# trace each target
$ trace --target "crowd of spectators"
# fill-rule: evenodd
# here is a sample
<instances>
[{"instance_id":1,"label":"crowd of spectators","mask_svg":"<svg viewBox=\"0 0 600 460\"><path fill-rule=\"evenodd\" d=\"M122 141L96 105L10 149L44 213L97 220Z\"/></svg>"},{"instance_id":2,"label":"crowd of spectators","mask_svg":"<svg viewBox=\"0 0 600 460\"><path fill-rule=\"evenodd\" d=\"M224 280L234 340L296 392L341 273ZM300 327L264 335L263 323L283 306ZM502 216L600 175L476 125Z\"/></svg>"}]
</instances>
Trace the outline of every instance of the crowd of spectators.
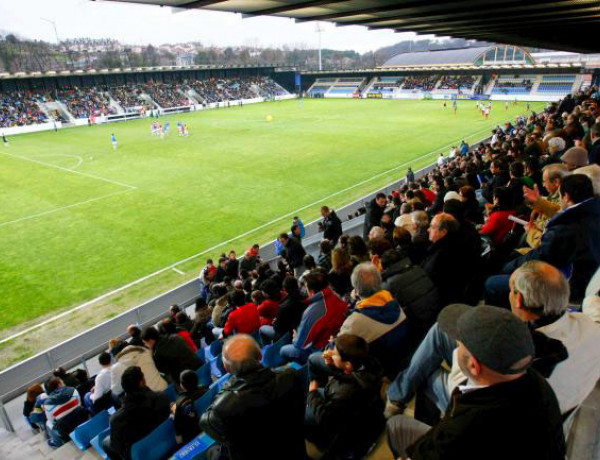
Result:
<instances>
[{"instance_id":1,"label":"crowd of spectators","mask_svg":"<svg viewBox=\"0 0 600 460\"><path fill-rule=\"evenodd\" d=\"M278 84L268 77L253 77L249 78L243 78L217 79L201 80L189 83L189 87L197 92L205 103L214 103L231 101L243 99L252 99L261 96L261 97L272 98L285 93Z\"/></svg>"},{"instance_id":2,"label":"crowd of spectators","mask_svg":"<svg viewBox=\"0 0 600 460\"><path fill-rule=\"evenodd\" d=\"M110 105L110 100L103 90L95 87L87 88L81 88L75 87L71 89L53 91L52 95L47 97L48 100L55 100L64 103L71 114L76 118L87 118L93 116L110 115L116 113L116 109Z\"/></svg>"},{"instance_id":3,"label":"crowd of spectators","mask_svg":"<svg viewBox=\"0 0 600 460\"><path fill-rule=\"evenodd\" d=\"M410 76L405 79L402 87L403 89L429 91L433 90L440 76L434 75L430 75L428 76L413 76L415 77Z\"/></svg>"},{"instance_id":4,"label":"crowd of spectators","mask_svg":"<svg viewBox=\"0 0 600 460\"><path fill-rule=\"evenodd\" d=\"M136 85L134 86L127 86L111 87L109 91L111 95L126 112L134 108L147 106L148 102L141 96L143 91L142 86Z\"/></svg>"},{"instance_id":5,"label":"crowd of spectators","mask_svg":"<svg viewBox=\"0 0 600 460\"><path fill-rule=\"evenodd\" d=\"M147 83L143 88L145 93L149 95L161 108L168 108L186 106L190 105L189 98L184 95L180 89L180 85L176 84L154 83Z\"/></svg>"},{"instance_id":6,"label":"crowd of spectators","mask_svg":"<svg viewBox=\"0 0 600 460\"><path fill-rule=\"evenodd\" d=\"M500 80L496 82L495 87L500 89L505 88L524 88L529 92L533 86L533 82L529 79L520 79L519 77L515 77L514 80Z\"/></svg>"},{"instance_id":7,"label":"crowd of spectators","mask_svg":"<svg viewBox=\"0 0 600 460\"><path fill-rule=\"evenodd\" d=\"M409 172L407 183L388 196L380 192L364 206L364 236L343 234L341 219L327 205L321 209L323 238L317 255L308 254L303 244L305 232L301 219L294 218L291 229L277 238L280 258L275 266L261 261L259 245L251 246L240 259L233 250L207 262L199 276L202 287L193 317L174 305L166 319L141 331L135 324L127 330L128 340L111 340L108 352L98 357L102 369L92 382L85 376L78 381L62 371L44 385L30 388L26 411L33 426L45 426L53 446L64 440L66 431L89 411L93 413L109 404L119 408L112 418L104 447L110 459L128 459L132 445L169 417L173 417L180 446L203 431L216 441L207 458L232 459L306 459L305 440L314 459L319 452L331 459L362 459L387 428L388 444L396 458L433 459L490 459L519 458L564 459L566 450L563 423L584 401L600 378L600 287L591 278L600 265L600 110L598 88L593 88L492 130L492 140L471 150L466 146L421 179ZM195 414L192 403L206 392L193 371L203 364L203 348L222 351L223 371L232 375L205 412ZM309 385L291 365L274 370L263 359L261 345L281 343L278 365L292 361L308 370ZM171 409L164 391L171 382L179 393ZM54 416L65 406L77 409L71 421ZM415 397L414 418L405 412ZM258 441L268 433L268 443Z\"/></svg>"},{"instance_id":8,"label":"crowd of spectators","mask_svg":"<svg viewBox=\"0 0 600 460\"><path fill-rule=\"evenodd\" d=\"M19 126L23 126L45 122L49 119L37 104L35 95L29 91L12 91L0 93L0 128L5 128Z\"/></svg>"},{"instance_id":9,"label":"crowd of spectators","mask_svg":"<svg viewBox=\"0 0 600 460\"><path fill-rule=\"evenodd\" d=\"M440 81L438 89L446 90L457 89L455 90L467 89L471 89L476 79L476 76L462 75L455 76L443 76Z\"/></svg>"}]
</instances>

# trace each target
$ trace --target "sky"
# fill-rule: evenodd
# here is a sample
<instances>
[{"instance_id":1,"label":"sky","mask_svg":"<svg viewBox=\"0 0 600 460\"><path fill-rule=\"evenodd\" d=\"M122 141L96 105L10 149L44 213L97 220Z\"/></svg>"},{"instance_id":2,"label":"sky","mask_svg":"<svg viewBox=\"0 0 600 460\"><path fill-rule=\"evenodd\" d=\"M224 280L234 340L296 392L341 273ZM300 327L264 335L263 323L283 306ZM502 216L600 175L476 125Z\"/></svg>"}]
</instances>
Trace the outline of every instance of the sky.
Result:
<instances>
[{"instance_id":1,"label":"sky","mask_svg":"<svg viewBox=\"0 0 600 460\"><path fill-rule=\"evenodd\" d=\"M23 37L57 42L53 24L44 20L54 21L59 39L83 37L102 38L113 38L130 45L175 43L197 41L205 45L226 46L300 46L314 48L318 47L317 23L295 23L292 19L271 17L242 18L239 14L195 10L189 11L173 10L172 8L101 1L79 0L2 0L0 4L0 33L13 32ZM369 30L360 26L337 27L333 24L321 22L323 48L342 50L353 50L363 53L415 37L412 33L399 34L388 30Z\"/></svg>"}]
</instances>

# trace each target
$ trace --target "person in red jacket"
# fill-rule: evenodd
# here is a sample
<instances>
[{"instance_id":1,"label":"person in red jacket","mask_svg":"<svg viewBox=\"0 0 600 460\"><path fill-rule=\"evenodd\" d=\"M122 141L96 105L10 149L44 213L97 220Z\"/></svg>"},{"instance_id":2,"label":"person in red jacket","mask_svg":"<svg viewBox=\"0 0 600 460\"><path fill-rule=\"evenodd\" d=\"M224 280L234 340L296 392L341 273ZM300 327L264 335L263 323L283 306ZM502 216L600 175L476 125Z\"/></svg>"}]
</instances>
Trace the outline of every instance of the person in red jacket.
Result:
<instances>
[{"instance_id":1,"label":"person in red jacket","mask_svg":"<svg viewBox=\"0 0 600 460\"><path fill-rule=\"evenodd\" d=\"M279 303L281 299L281 292L276 282L270 279L268 279L261 284L260 288L266 298L257 308L260 319L260 325L271 325L277 315Z\"/></svg>"},{"instance_id":2,"label":"person in red jacket","mask_svg":"<svg viewBox=\"0 0 600 460\"><path fill-rule=\"evenodd\" d=\"M481 235L489 236L493 243L496 247L501 245L507 235L513 228L514 222L508 219L510 215L514 216L516 213L512 205L512 197L508 187L497 187L494 191L494 200L493 207L489 215L487 220L480 230Z\"/></svg>"},{"instance_id":3,"label":"person in red jacket","mask_svg":"<svg viewBox=\"0 0 600 460\"><path fill-rule=\"evenodd\" d=\"M227 337L236 334L242 333L251 335L257 332L260 326L260 320L256 305L253 303L246 303L245 305L237 307L236 309L229 314L228 318L223 330L223 337ZM242 296L244 295L243 291L240 291Z\"/></svg>"}]
</instances>

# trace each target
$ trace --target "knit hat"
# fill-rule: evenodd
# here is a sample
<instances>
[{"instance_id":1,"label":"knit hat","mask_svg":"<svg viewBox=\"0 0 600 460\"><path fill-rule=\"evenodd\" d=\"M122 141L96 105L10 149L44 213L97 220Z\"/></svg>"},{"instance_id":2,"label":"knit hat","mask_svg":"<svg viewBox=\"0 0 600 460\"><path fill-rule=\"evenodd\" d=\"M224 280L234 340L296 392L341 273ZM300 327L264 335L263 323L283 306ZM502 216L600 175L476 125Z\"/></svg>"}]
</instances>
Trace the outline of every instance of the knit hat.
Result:
<instances>
[{"instance_id":1,"label":"knit hat","mask_svg":"<svg viewBox=\"0 0 600 460\"><path fill-rule=\"evenodd\" d=\"M446 202L450 200L459 200L460 202L461 198L460 196L457 192L453 191L449 191L445 194L444 198L444 202Z\"/></svg>"},{"instance_id":2,"label":"knit hat","mask_svg":"<svg viewBox=\"0 0 600 460\"><path fill-rule=\"evenodd\" d=\"M588 154L587 150L581 147L572 147L563 154L561 158L562 162L573 165L576 167L582 167L588 165Z\"/></svg>"}]
</instances>

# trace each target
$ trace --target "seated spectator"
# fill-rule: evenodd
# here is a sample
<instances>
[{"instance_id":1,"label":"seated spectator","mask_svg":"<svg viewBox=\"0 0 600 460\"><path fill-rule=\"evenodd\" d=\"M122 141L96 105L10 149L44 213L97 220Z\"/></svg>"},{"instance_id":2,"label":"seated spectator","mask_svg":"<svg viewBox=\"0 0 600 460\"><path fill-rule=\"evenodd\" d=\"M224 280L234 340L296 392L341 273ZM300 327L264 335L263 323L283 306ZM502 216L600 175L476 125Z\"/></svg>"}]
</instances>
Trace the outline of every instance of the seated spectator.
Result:
<instances>
[{"instance_id":1,"label":"seated spectator","mask_svg":"<svg viewBox=\"0 0 600 460\"><path fill-rule=\"evenodd\" d=\"M248 272L251 272L256 269L258 263L257 258L257 257L252 255L249 251L246 251L240 262L240 271L244 270Z\"/></svg>"},{"instance_id":2,"label":"seated spectator","mask_svg":"<svg viewBox=\"0 0 600 460\"><path fill-rule=\"evenodd\" d=\"M376 441L384 428L383 405L380 395L383 374L379 363L369 355L369 347L364 339L358 336L349 334L341 334L336 338L334 347L325 357L326 365L334 369L333 375L322 390L317 380L312 380L309 389L305 422L307 439L315 444L320 450L325 451L328 458L362 458Z\"/></svg>"},{"instance_id":3,"label":"seated spectator","mask_svg":"<svg viewBox=\"0 0 600 460\"><path fill-rule=\"evenodd\" d=\"M199 421L199 417L194 407L194 402L206 392L208 388L203 386L199 386L197 373L190 370L186 370L181 374L180 379L181 392L179 393L175 402L171 404L176 435L177 444L186 444L200 433Z\"/></svg>"},{"instance_id":4,"label":"seated spectator","mask_svg":"<svg viewBox=\"0 0 600 460\"><path fill-rule=\"evenodd\" d=\"M411 258L414 264L420 264L424 259L431 244L428 233L429 223L429 215L424 211L413 211L411 214L411 218L414 225L414 231L412 234L412 250Z\"/></svg>"},{"instance_id":5,"label":"seated spectator","mask_svg":"<svg viewBox=\"0 0 600 460\"><path fill-rule=\"evenodd\" d=\"M146 384L152 391L161 392L167 389L168 385L164 378L160 374L155 365L151 351L143 346L136 346L130 345L123 349L115 358L116 363L111 367L111 392L114 399L119 397L123 392L121 385L121 378L126 369L136 366L140 367L145 377Z\"/></svg>"},{"instance_id":6,"label":"seated spectator","mask_svg":"<svg viewBox=\"0 0 600 460\"><path fill-rule=\"evenodd\" d=\"M367 241L369 233L374 226L379 226L387 204L387 196L383 193L379 192L372 200L367 203L363 229L363 239Z\"/></svg>"},{"instance_id":7,"label":"seated spectator","mask_svg":"<svg viewBox=\"0 0 600 460\"><path fill-rule=\"evenodd\" d=\"M494 191L494 197L493 206L485 223L480 230L481 234L490 238L496 247L501 246L509 232L512 230L514 223L508 218L516 214L511 194L509 190L505 187L497 187Z\"/></svg>"},{"instance_id":8,"label":"seated spectator","mask_svg":"<svg viewBox=\"0 0 600 460\"><path fill-rule=\"evenodd\" d=\"M195 343L199 344L202 338L206 336L207 330L207 325L211 318L211 312L207 305L205 300L201 297L196 300L195 308L195 312L194 316L192 329L190 330L190 334Z\"/></svg>"},{"instance_id":9,"label":"seated spectator","mask_svg":"<svg viewBox=\"0 0 600 460\"><path fill-rule=\"evenodd\" d=\"M186 329L177 326L173 320L167 318L162 321L158 326L159 334L166 336L176 335L182 338L189 348L195 353L197 352L197 348L191 337L189 333Z\"/></svg>"},{"instance_id":10,"label":"seated spectator","mask_svg":"<svg viewBox=\"0 0 600 460\"><path fill-rule=\"evenodd\" d=\"M147 387L144 376L140 367L134 366L127 369L123 374L121 380L121 385L125 393L122 407L114 413L110 419L110 436L104 440L103 447L110 460L131 460L131 447L150 433L169 417L170 411L170 404L167 396L162 393L154 392ZM142 334L146 341L146 329Z\"/></svg>"},{"instance_id":11,"label":"seated spectator","mask_svg":"<svg viewBox=\"0 0 600 460\"><path fill-rule=\"evenodd\" d=\"M184 310L183 310L177 305L173 305L170 309L171 318L174 323L178 325L178 327L185 329L189 332L193 325L192 321ZM180 318L178 323L177 319L178 315Z\"/></svg>"},{"instance_id":12,"label":"seated spectator","mask_svg":"<svg viewBox=\"0 0 600 460\"><path fill-rule=\"evenodd\" d=\"M221 445L213 448L209 453L208 458L239 460L279 460L284 457L288 460L306 460L302 421L305 406L303 388L304 384L294 370L288 369L278 372L262 367L260 346L249 336L241 334L226 340L223 350L223 362L226 369L232 376L223 388L210 407L201 417L200 427Z\"/></svg>"},{"instance_id":13,"label":"seated spectator","mask_svg":"<svg viewBox=\"0 0 600 460\"><path fill-rule=\"evenodd\" d=\"M127 334L129 337L129 342L128 340L129 345L138 346L143 346L143 342L141 338L141 329L136 325L130 325L127 329Z\"/></svg>"},{"instance_id":14,"label":"seated spectator","mask_svg":"<svg viewBox=\"0 0 600 460\"><path fill-rule=\"evenodd\" d=\"M578 168L583 167L588 165L588 154L587 150L581 147L571 147L562 155L561 160L567 167L568 171L572 171Z\"/></svg>"},{"instance_id":15,"label":"seated spectator","mask_svg":"<svg viewBox=\"0 0 600 460\"><path fill-rule=\"evenodd\" d=\"M320 244L320 250L317 262L317 265L322 268L327 272L331 271L332 266L331 259L331 255L333 248L332 243L327 239L323 239Z\"/></svg>"},{"instance_id":16,"label":"seated spectator","mask_svg":"<svg viewBox=\"0 0 600 460\"><path fill-rule=\"evenodd\" d=\"M328 275L329 282L331 287L336 294L343 298L350 293L352 289L351 280L351 275L353 267L349 252L345 249L338 247L332 251L332 268Z\"/></svg>"},{"instance_id":17,"label":"seated spectator","mask_svg":"<svg viewBox=\"0 0 600 460\"><path fill-rule=\"evenodd\" d=\"M438 290L422 267L413 264L411 260L400 251L391 249L378 256L375 265L381 273L383 283L382 288L390 292L400 305L410 321L411 331L417 341L421 338L435 321L441 308Z\"/></svg>"},{"instance_id":18,"label":"seated spectator","mask_svg":"<svg viewBox=\"0 0 600 460\"><path fill-rule=\"evenodd\" d=\"M146 347L152 350L156 368L162 373L170 377L171 380L177 384L181 372L188 369L195 370L203 364L202 360L193 352L184 339L176 335L160 336L157 330L152 327L146 327L142 333L142 338Z\"/></svg>"},{"instance_id":19,"label":"seated spectator","mask_svg":"<svg viewBox=\"0 0 600 460\"><path fill-rule=\"evenodd\" d=\"M251 302L246 302L245 291L237 290L230 294L231 301L235 309L229 314L222 333L223 337L228 337L232 335L242 333L251 335L258 332L260 325L260 319L256 305Z\"/></svg>"},{"instance_id":20,"label":"seated spectator","mask_svg":"<svg viewBox=\"0 0 600 460\"><path fill-rule=\"evenodd\" d=\"M85 406L92 414L96 413L111 406L110 392L111 390L111 376L112 358L109 353L104 352L99 355L98 361L102 369L96 376L93 387L90 392L86 393L84 400Z\"/></svg>"},{"instance_id":21,"label":"seated spectator","mask_svg":"<svg viewBox=\"0 0 600 460\"><path fill-rule=\"evenodd\" d=\"M238 279L239 277L240 264L237 258L236 251L231 250L228 255L228 259L226 265L226 271L227 275L232 279Z\"/></svg>"},{"instance_id":22,"label":"seated spectator","mask_svg":"<svg viewBox=\"0 0 600 460\"><path fill-rule=\"evenodd\" d=\"M43 428L43 423L34 423L30 420L30 416L34 409L36 401L39 396L45 392L41 384L37 383L27 388L26 396L23 407L23 415L25 419L30 426L33 430L38 431Z\"/></svg>"},{"instance_id":23,"label":"seated spectator","mask_svg":"<svg viewBox=\"0 0 600 460\"><path fill-rule=\"evenodd\" d=\"M298 280L291 276L287 276L283 282L283 288L286 294L279 305L276 318L271 325L265 325L260 328L260 332L263 343L269 343L279 340L284 334L289 333L298 328L304 311L306 307L306 301L299 288Z\"/></svg>"},{"instance_id":24,"label":"seated spectator","mask_svg":"<svg viewBox=\"0 0 600 460\"><path fill-rule=\"evenodd\" d=\"M304 363L313 352L322 350L328 342L330 337L336 335L344 320L349 306L333 292L328 285L327 274L316 271L305 276L305 283L309 296L309 304L303 314L292 344L286 345L281 349L281 356L288 360Z\"/></svg>"},{"instance_id":25,"label":"seated spectator","mask_svg":"<svg viewBox=\"0 0 600 460\"><path fill-rule=\"evenodd\" d=\"M352 285L360 300L356 305L354 311L344 320L339 333L357 335L368 342L371 355L379 360L386 376L393 378L397 373L401 365L410 356L410 339L409 332L410 328L405 314L389 291L382 289L382 279L377 269L372 263L364 263L357 266L352 273ZM369 240L371 244L377 240Z\"/></svg>"},{"instance_id":26,"label":"seated spectator","mask_svg":"<svg viewBox=\"0 0 600 460\"><path fill-rule=\"evenodd\" d=\"M281 301L281 292L279 287L275 281L270 279L263 282L260 286L265 299L257 308L260 319L260 326L272 324L277 315L280 299Z\"/></svg>"},{"instance_id":27,"label":"seated spectator","mask_svg":"<svg viewBox=\"0 0 600 460\"><path fill-rule=\"evenodd\" d=\"M572 272L570 279L572 302L579 302L583 299L586 286L600 264L600 199L594 196L593 187L589 177L579 174L573 174L564 178L561 185L561 195L566 209L548 222L539 247L506 264L503 269L504 274L488 278L486 285L486 301L499 306L506 306L506 297L508 290L508 275L528 260L541 260L551 264L567 273Z\"/></svg>"},{"instance_id":28,"label":"seated spectator","mask_svg":"<svg viewBox=\"0 0 600 460\"><path fill-rule=\"evenodd\" d=\"M315 260L313 256L309 254L308 254L303 257L303 263L305 270L300 276L299 278L299 282L303 284L303 277L318 267Z\"/></svg>"},{"instance_id":29,"label":"seated spectator","mask_svg":"<svg viewBox=\"0 0 600 460\"><path fill-rule=\"evenodd\" d=\"M351 259L353 268L360 263L370 261L369 255L368 248L364 239L357 235L354 235L348 238L348 249Z\"/></svg>"},{"instance_id":30,"label":"seated spectator","mask_svg":"<svg viewBox=\"0 0 600 460\"><path fill-rule=\"evenodd\" d=\"M510 312L493 307L482 306L475 308L462 305L451 305L443 310L439 318L440 327L458 343L457 359L469 382L455 391L453 398L453 406L439 423L432 427L403 415L396 416L388 421L388 440L395 458L427 459L425 458L476 460L485 452L485 458L490 460L510 458L563 459L566 451L560 411L554 393L544 378L529 368L534 358L534 344L527 326Z\"/></svg>"},{"instance_id":31,"label":"seated spectator","mask_svg":"<svg viewBox=\"0 0 600 460\"><path fill-rule=\"evenodd\" d=\"M60 378L56 377L51 377L45 384L45 393L40 394L35 402L33 410L30 415L30 421L35 424L41 425L45 424L45 428L49 447L59 447L69 440L69 434L80 424L86 421L89 416L87 412L83 407L79 394L75 388L70 386L66 386Z\"/></svg>"}]
</instances>

